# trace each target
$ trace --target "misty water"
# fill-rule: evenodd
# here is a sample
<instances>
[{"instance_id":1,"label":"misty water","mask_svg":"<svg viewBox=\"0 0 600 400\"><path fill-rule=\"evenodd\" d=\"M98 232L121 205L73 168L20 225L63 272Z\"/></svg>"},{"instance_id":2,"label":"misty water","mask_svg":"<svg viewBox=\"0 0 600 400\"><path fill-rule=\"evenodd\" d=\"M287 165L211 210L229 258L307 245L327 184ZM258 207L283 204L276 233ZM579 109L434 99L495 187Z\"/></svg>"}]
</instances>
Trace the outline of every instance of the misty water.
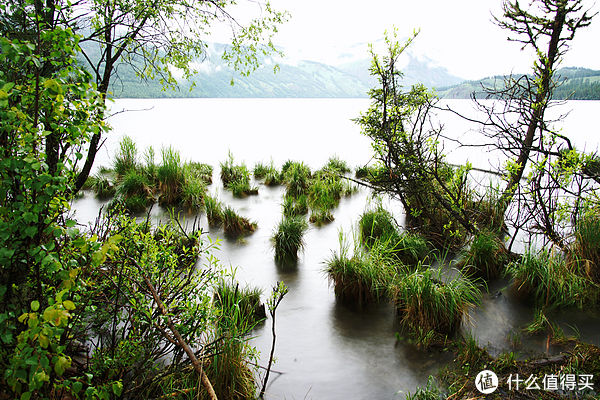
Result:
<instances>
[{"instance_id":1,"label":"misty water","mask_svg":"<svg viewBox=\"0 0 600 400\"><path fill-rule=\"evenodd\" d=\"M392 307L385 303L360 309L337 302L323 270L327 259L339 248L339 232L343 229L350 237L360 215L370 204L370 194L363 188L351 197L342 199L334 213L335 221L321 227L311 226L305 237L306 246L296 265L284 267L275 264L270 239L274 228L281 218L282 187L271 188L259 184L259 195L236 200L220 183L218 166L231 150L237 162L244 161L251 169L256 162L273 163L279 167L287 159L302 160L314 169L321 167L331 155L336 155L353 167L366 164L372 155L369 141L351 120L367 109L369 99L121 99L110 106L114 114L108 121L113 128L94 166L110 166L122 135L131 136L141 150L151 144L157 152L163 146L171 146L180 151L182 159L208 163L215 167L212 184L208 190L246 216L258 223L258 230L241 241L222 240L215 254L225 266L235 269L238 280L244 284L262 288L264 298L277 281L283 280L290 290L277 311L277 327L276 361L267 392L267 399L387 399L404 398L406 392L426 383L428 377L451 360L451 354L438 351L425 351L396 338L397 327ZM530 337L520 334L522 327L532 320L534 310L513 298L504 280L491 285L480 306L471 312L471 318L463 324L463 332L468 331L493 354L513 350L521 354L542 353L548 351L545 337ZM577 148L591 150L597 148L600 123L600 101L567 102L562 110L572 110L562 125L564 133L572 137ZM568 334L576 331L584 341L600 344L600 316L596 311L570 311L551 315ZM497 164L498 160L484 151L457 148L449 142L446 148L450 162L463 163L468 159L476 166L485 169ZM93 221L102 205L90 192L73 204L78 221L83 225ZM453 115L441 115L446 135L465 140L474 138L473 127ZM266 365L271 342L271 325L269 320L254 331L252 341L261 352L261 364ZM222 229L210 230L204 215L199 215L200 224L213 239L222 238ZM464 112L470 112L470 102L455 99L447 104ZM151 213L154 220L166 220L169 214L156 205ZM403 220L400 207L392 202L387 202L399 221ZM197 216L187 215L190 222Z\"/></svg>"}]
</instances>

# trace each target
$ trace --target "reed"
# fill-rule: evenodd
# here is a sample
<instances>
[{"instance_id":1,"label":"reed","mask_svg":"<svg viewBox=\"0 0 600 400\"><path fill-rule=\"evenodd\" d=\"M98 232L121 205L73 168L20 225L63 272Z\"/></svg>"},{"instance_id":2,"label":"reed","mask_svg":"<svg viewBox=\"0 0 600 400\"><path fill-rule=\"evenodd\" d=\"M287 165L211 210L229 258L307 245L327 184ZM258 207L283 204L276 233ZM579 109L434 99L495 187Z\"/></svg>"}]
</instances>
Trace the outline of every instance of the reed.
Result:
<instances>
[{"instance_id":1,"label":"reed","mask_svg":"<svg viewBox=\"0 0 600 400\"><path fill-rule=\"evenodd\" d=\"M303 248L304 244L303 237L308 227L307 223L303 217L297 216L299 217L285 217L281 220L273 234L272 239L273 246L275 250L275 261L281 261L291 259L296 259L298 256L298 251Z\"/></svg>"},{"instance_id":2,"label":"reed","mask_svg":"<svg viewBox=\"0 0 600 400\"><path fill-rule=\"evenodd\" d=\"M468 313L469 308L479 303L480 295L479 289L470 281L461 276L444 283L442 279L441 270L432 270L422 265L417 271L398 277L390 286L390 293L402 326L407 332L432 331L445 335L450 335L456 332L461 323L463 316Z\"/></svg>"},{"instance_id":3,"label":"reed","mask_svg":"<svg viewBox=\"0 0 600 400\"><path fill-rule=\"evenodd\" d=\"M206 194L206 187L204 181L200 179L196 178L187 179L182 189L181 197L181 201L184 208L190 213L203 211L205 207L204 202L204 198Z\"/></svg>"},{"instance_id":4,"label":"reed","mask_svg":"<svg viewBox=\"0 0 600 400\"><path fill-rule=\"evenodd\" d=\"M575 227L575 239L572 251L573 258L579 260L584 266L587 275L591 277L596 283L600 283L600 212L596 210L586 212L578 221Z\"/></svg>"}]
</instances>

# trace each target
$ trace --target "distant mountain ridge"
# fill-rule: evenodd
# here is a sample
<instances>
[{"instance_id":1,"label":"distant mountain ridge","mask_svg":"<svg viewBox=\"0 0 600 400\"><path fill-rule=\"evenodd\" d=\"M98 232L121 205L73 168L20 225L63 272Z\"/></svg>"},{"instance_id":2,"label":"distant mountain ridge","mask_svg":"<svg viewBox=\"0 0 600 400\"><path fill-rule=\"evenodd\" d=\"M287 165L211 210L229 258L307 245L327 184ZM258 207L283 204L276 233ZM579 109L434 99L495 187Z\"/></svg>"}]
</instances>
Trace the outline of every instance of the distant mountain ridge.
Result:
<instances>
[{"instance_id":1,"label":"distant mountain ridge","mask_svg":"<svg viewBox=\"0 0 600 400\"><path fill-rule=\"evenodd\" d=\"M554 99L561 100L567 99L574 100L596 100L600 99L600 70L594 70L585 68L573 67L567 67L557 70L557 78L560 85L554 89ZM440 98L455 99L465 99L470 98L473 93L479 98L486 98L486 93L482 87L502 87L506 76L494 76L475 81L465 81L459 84L437 89L437 94Z\"/></svg>"}]
</instances>

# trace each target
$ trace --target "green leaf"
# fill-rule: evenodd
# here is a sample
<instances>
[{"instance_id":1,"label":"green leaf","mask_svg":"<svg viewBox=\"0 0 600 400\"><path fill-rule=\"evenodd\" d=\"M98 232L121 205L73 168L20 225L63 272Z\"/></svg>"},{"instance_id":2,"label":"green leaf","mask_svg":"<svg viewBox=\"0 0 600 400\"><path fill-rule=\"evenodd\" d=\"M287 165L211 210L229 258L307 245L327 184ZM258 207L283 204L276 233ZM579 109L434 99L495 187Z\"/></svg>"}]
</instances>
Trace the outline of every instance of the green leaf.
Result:
<instances>
[{"instance_id":1,"label":"green leaf","mask_svg":"<svg viewBox=\"0 0 600 400\"><path fill-rule=\"evenodd\" d=\"M122 382L118 381L112 383L112 389L113 393L117 396L120 396L122 392L123 386Z\"/></svg>"},{"instance_id":2,"label":"green leaf","mask_svg":"<svg viewBox=\"0 0 600 400\"><path fill-rule=\"evenodd\" d=\"M74 394L78 394L81 390L83 385L81 382L77 381L71 385L71 389Z\"/></svg>"},{"instance_id":3,"label":"green leaf","mask_svg":"<svg viewBox=\"0 0 600 400\"><path fill-rule=\"evenodd\" d=\"M35 300L31 302L31 308L33 312L34 310L34 312L39 310L40 305L38 301L36 300Z\"/></svg>"},{"instance_id":4,"label":"green leaf","mask_svg":"<svg viewBox=\"0 0 600 400\"><path fill-rule=\"evenodd\" d=\"M71 361L68 357L60 356L57 360L54 366L54 370L58 376L62 376L64 374L65 370L71 366Z\"/></svg>"},{"instance_id":5,"label":"green leaf","mask_svg":"<svg viewBox=\"0 0 600 400\"><path fill-rule=\"evenodd\" d=\"M63 306L68 310L75 310L75 305L72 301L68 300L67 300L63 302Z\"/></svg>"}]
</instances>

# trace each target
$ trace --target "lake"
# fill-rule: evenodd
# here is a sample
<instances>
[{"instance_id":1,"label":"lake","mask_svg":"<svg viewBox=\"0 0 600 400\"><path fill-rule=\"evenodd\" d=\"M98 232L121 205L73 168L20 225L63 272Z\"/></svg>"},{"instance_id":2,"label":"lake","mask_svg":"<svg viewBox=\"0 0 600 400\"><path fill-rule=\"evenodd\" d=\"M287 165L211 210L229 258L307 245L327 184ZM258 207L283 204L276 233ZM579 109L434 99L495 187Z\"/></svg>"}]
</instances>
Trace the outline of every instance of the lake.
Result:
<instances>
[{"instance_id":1,"label":"lake","mask_svg":"<svg viewBox=\"0 0 600 400\"><path fill-rule=\"evenodd\" d=\"M450 353L424 351L397 339L393 308L386 303L359 309L338 303L323 271L325 261L339 248L338 240L340 229L350 235L360 215L370 203L370 195L365 189L343 200L334 212L335 221L322 227L311 226L305 237L306 246L295 267L283 269L275 264L270 239L274 228L281 218L281 204L284 188L259 186L259 195L237 200L223 188L218 177L218 164L226 159L228 151L251 168L255 162L274 162L278 167L287 159L302 160L313 168L319 168L334 154L345 160L353 167L366 164L371 158L370 142L351 120L367 109L369 99L120 99L110 105L114 115L108 120L113 129L97 158L95 167L110 166L122 135L131 135L140 150L152 144L158 154L161 146L171 146L180 151L182 159L209 163L216 168L209 191L258 224L258 230L243 241L222 240L216 255L224 265L236 269L236 275L241 282L264 289L263 298L277 281L283 280L290 290L277 311L277 328L276 361L267 392L266 399L403 399L406 392L426 383L428 377L451 359ZM505 288L506 282L498 281L491 288L462 330L470 332L494 354L510 349L521 327L532 319L533 311L512 298ZM573 109L564 122L563 133L571 135L576 146L590 150L597 148L600 123L600 101L578 102L570 101L561 110ZM571 326L577 328L583 340L599 344L600 318L597 313L583 311L558 314L556 318L568 333ZM498 161L485 152L457 148L448 142L449 161L459 163L469 160L476 166L486 169ZM85 224L94 219L102 203L88 193L73 205L79 222ZM473 137L472 127L456 117L447 114L441 116L447 135L465 140ZM271 342L269 321L255 330L253 342L262 353L261 364L266 365ZM545 352L545 338L523 337L520 352ZM470 112L470 101L452 100L446 103L462 112ZM168 218L166 212L155 205L151 216L158 220ZM387 203L400 218L402 213L397 204ZM208 234L214 238L223 236L218 228ZM209 231L205 215L199 219L205 230Z\"/></svg>"}]
</instances>

